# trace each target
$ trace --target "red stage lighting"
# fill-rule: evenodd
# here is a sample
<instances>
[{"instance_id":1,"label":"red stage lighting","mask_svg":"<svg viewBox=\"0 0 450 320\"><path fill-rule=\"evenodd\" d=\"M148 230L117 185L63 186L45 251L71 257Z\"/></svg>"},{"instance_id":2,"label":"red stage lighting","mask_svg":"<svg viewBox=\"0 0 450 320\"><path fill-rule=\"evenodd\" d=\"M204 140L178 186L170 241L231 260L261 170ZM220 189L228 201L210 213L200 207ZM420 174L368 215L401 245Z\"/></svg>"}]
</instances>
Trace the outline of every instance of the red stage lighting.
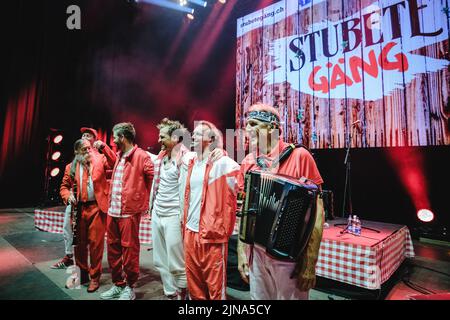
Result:
<instances>
[{"instance_id":1,"label":"red stage lighting","mask_svg":"<svg viewBox=\"0 0 450 320\"><path fill-rule=\"evenodd\" d=\"M61 155L61 152L57 151L53 153L51 157L53 161L54 159L55 161L59 159Z\"/></svg>"},{"instance_id":2,"label":"red stage lighting","mask_svg":"<svg viewBox=\"0 0 450 320\"><path fill-rule=\"evenodd\" d=\"M53 140L53 141L55 144L59 144L63 139L63 137L60 133L59 135L55 136Z\"/></svg>"},{"instance_id":3,"label":"red stage lighting","mask_svg":"<svg viewBox=\"0 0 450 320\"><path fill-rule=\"evenodd\" d=\"M420 221L421 220L423 222L430 222L434 219L434 215L432 211L427 209L420 209L419 211L418 209L417 215Z\"/></svg>"},{"instance_id":4,"label":"red stage lighting","mask_svg":"<svg viewBox=\"0 0 450 320\"><path fill-rule=\"evenodd\" d=\"M54 168L53 170L52 168L50 175L53 177L57 176L59 174L60 170L59 168Z\"/></svg>"}]
</instances>

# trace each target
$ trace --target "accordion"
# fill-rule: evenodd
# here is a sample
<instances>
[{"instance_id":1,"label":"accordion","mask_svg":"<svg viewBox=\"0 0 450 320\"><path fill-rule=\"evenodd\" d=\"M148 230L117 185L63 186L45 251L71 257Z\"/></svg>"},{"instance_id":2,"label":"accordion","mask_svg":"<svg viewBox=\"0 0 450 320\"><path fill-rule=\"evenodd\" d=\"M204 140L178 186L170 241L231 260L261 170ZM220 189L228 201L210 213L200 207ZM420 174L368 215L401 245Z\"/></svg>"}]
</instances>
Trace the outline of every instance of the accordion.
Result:
<instances>
[{"instance_id":1,"label":"accordion","mask_svg":"<svg viewBox=\"0 0 450 320\"><path fill-rule=\"evenodd\" d=\"M282 175L258 171L251 171L245 175L245 196L241 216L239 235L241 241L248 244L258 244L265 247L267 253L273 257L282 260L295 261L300 253L305 249L311 235L316 220L316 202L318 194L318 189L316 185L307 185L294 178Z\"/></svg>"}]
</instances>

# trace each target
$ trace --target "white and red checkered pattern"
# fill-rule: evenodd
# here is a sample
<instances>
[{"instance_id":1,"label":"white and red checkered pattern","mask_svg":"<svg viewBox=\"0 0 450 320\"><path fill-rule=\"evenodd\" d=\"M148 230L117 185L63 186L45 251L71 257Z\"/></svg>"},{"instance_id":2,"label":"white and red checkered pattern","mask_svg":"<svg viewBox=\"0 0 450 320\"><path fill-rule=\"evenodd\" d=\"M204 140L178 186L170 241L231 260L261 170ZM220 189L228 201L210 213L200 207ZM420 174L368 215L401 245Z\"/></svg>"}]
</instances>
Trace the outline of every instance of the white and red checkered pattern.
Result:
<instances>
[{"instance_id":1,"label":"white and red checkered pattern","mask_svg":"<svg viewBox=\"0 0 450 320\"><path fill-rule=\"evenodd\" d=\"M405 258L410 258L414 257L414 251L408 227L404 226L380 240L374 238L371 243L366 238L363 245L357 236L350 235L344 240L336 240L336 237L328 237L325 229L320 249L318 262L316 268L316 274L322 277L368 289L380 289L381 285L396 271Z\"/></svg>"},{"instance_id":2,"label":"white and red checkered pattern","mask_svg":"<svg viewBox=\"0 0 450 320\"><path fill-rule=\"evenodd\" d=\"M131 215L123 215L121 211L122 184L124 167L126 158L129 152L123 155L118 164L112 178L111 185L112 185L111 192L110 206L108 210L108 215L115 217L122 218L128 217Z\"/></svg>"},{"instance_id":3,"label":"white and red checkered pattern","mask_svg":"<svg viewBox=\"0 0 450 320\"><path fill-rule=\"evenodd\" d=\"M141 216L141 220L139 228L139 234L140 242L143 243L151 244L152 242L151 229L151 218L149 214L144 214Z\"/></svg>"},{"instance_id":4,"label":"white and red checkered pattern","mask_svg":"<svg viewBox=\"0 0 450 320\"><path fill-rule=\"evenodd\" d=\"M64 213L65 207L61 207L60 209L53 209L49 210L43 209L35 209L35 217L34 219L35 223L35 227L43 231L54 233L58 233L62 234L63 232ZM139 237L141 243L152 244L151 233L151 227L150 216L147 214L143 214L141 217L141 221L139 229Z\"/></svg>"},{"instance_id":5,"label":"white and red checkered pattern","mask_svg":"<svg viewBox=\"0 0 450 320\"><path fill-rule=\"evenodd\" d=\"M34 215L34 219L35 227L43 231L54 233L58 233L63 234L63 229L64 217L65 211L64 213L65 208L63 208L62 211L57 209L35 209Z\"/></svg>"}]
</instances>

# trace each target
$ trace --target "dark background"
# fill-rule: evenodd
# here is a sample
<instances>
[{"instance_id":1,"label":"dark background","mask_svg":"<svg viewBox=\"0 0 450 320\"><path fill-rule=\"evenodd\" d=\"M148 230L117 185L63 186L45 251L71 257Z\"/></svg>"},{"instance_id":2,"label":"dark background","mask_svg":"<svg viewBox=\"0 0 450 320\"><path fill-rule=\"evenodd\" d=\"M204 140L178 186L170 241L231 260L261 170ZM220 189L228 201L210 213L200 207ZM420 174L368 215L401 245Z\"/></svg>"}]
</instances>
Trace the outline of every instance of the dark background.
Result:
<instances>
[{"instance_id":1,"label":"dark background","mask_svg":"<svg viewBox=\"0 0 450 320\"><path fill-rule=\"evenodd\" d=\"M229 9L222 8L222 18L207 20L214 7L196 8L196 19L188 23L182 13L150 5L138 5L122 0L67 1L63 0L16 0L0 3L0 33L2 44L0 64L0 131L2 144L0 156L0 208L29 207L42 205L47 137L52 127L64 133L62 162L70 161L73 142L80 136L79 127L86 126L104 130L108 142L112 126L117 122L130 121L136 125L138 145L155 153L159 151L156 124L164 117L179 119L191 129L194 120L205 119L215 122L221 130L235 127L235 71L236 19L277 1L259 0L228 0ZM417 226L416 214L418 196L435 212L436 218L432 225L441 227L449 225L449 146L437 147L377 148L351 150L353 212L364 219ZM341 216L345 173L345 150L313 150L327 188L334 191L335 215ZM67 7L73 4L79 5L82 13L81 30L66 29ZM407 181L409 165L421 172L411 181ZM206 42L209 34L219 28L212 44ZM411 183L419 187L420 196L411 191Z\"/></svg>"}]
</instances>

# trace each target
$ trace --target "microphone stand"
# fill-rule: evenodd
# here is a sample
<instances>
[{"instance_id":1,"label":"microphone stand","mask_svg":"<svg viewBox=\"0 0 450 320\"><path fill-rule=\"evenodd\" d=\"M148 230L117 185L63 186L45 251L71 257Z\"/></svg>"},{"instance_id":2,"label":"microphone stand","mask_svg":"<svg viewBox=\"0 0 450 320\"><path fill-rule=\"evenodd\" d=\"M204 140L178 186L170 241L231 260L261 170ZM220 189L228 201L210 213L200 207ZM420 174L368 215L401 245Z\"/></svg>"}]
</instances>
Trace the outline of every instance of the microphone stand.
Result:
<instances>
[{"instance_id":1,"label":"microphone stand","mask_svg":"<svg viewBox=\"0 0 450 320\"><path fill-rule=\"evenodd\" d=\"M354 128L354 124L352 124L348 138L347 145L346 154L344 162L346 166L346 173L344 191L344 196L342 214L342 218L344 218L345 214L347 195L348 193L348 216L353 216L351 190L351 160L350 153L351 147L352 133ZM378 233L382 232L374 228L364 227L361 226L361 229L366 229L371 230ZM335 224L335 226L341 225L345 225L347 226L341 233L342 235L347 229L348 227L345 222L344 224Z\"/></svg>"},{"instance_id":2,"label":"microphone stand","mask_svg":"<svg viewBox=\"0 0 450 320\"><path fill-rule=\"evenodd\" d=\"M347 145L346 154L345 158L344 163L346 166L345 184L344 189L344 196L342 213L342 217L345 217L346 202L347 198L347 193L349 201L348 205L349 209L348 211L349 215L352 215L352 210L351 189L351 163L350 156L351 144L353 128L354 126L352 124L348 138Z\"/></svg>"}]
</instances>

